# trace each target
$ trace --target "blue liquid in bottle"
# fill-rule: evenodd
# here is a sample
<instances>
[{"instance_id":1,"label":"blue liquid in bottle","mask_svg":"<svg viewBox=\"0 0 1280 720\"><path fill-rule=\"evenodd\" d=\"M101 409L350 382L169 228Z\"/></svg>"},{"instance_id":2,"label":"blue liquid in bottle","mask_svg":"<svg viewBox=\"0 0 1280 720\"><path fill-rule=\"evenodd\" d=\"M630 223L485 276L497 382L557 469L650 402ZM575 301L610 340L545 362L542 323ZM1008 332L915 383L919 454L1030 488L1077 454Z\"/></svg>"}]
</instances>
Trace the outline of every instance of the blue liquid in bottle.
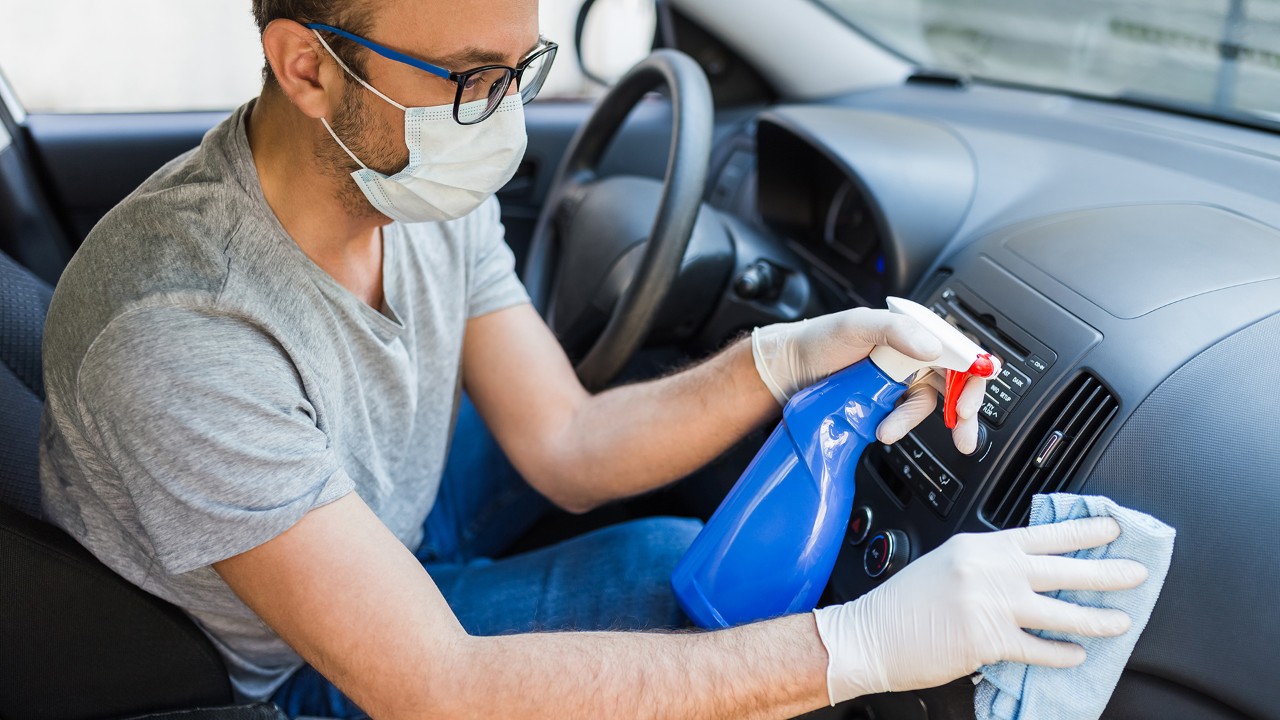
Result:
<instances>
[{"instance_id":1,"label":"blue liquid in bottle","mask_svg":"<svg viewBox=\"0 0 1280 720\"><path fill-rule=\"evenodd\" d=\"M673 571L672 586L683 609L698 626L709 629L727 627L815 608L830 577L850 517L855 491L855 467L865 448L875 440L875 431L907 388L886 376L870 359L865 359L796 394L788 403L779 424Z\"/></svg>"}]
</instances>

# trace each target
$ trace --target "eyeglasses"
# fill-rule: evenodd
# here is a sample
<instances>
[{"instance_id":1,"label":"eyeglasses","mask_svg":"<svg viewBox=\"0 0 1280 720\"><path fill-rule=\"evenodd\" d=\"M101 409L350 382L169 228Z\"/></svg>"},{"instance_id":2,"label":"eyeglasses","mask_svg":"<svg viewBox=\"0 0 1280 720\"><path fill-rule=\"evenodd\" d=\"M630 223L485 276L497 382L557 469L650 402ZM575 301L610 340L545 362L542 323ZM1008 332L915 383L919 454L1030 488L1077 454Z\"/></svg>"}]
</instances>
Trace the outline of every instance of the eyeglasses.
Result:
<instances>
[{"instance_id":1,"label":"eyeglasses","mask_svg":"<svg viewBox=\"0 0 1280 720\"><path fill-rule=\"evenodd\" d=\"M304 23L309 29L326 31L358 44L382 56L456 83L457 89L453 105L453 118L461 125L476 124L490 117L505 97L514 80L522 101L527 104L536 96L544 83L556 54L559 45L542 37L533 51L514 67L496 64L483 66L460 72L454 72L412 57L336 27L318 23Z\"/></svg>"}]
</instances>

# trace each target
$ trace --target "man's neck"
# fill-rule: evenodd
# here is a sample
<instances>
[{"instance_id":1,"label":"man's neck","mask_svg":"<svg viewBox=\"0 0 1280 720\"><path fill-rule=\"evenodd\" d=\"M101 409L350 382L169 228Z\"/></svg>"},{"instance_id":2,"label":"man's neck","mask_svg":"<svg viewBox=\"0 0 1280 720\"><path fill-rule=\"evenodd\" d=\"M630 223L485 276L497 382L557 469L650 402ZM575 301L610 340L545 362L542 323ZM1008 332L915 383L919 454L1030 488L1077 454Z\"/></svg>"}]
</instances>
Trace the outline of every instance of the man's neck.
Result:
<instances>
[{"instance_id":1,"label":"man's neck","mask_svg":"<svg viewBox=\"0 0 1280 720\"><path fill-rule=\"evenodd\" d=\"M288 234L317 265L368 305L380 310L383 300L382 275L383 246L381 227L387 223L386 218L374 212L353 215L340 198L339 182L353 182L349 177L336 178L320 169L313 147L318 122L299 113L278 93L266 89L254 105L247 125L249 145L266 201Z\"/></svg>"}]
</instances>

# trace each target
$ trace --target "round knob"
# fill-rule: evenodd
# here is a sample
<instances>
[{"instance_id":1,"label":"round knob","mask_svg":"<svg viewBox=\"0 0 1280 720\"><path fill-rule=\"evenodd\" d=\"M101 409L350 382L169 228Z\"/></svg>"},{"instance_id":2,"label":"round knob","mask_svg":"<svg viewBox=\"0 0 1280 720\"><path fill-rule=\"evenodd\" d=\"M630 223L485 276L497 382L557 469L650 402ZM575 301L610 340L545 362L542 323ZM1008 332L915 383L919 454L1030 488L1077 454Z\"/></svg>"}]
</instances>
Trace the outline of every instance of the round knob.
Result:
<instances>
[{"instance_id":1,"label":"round knob","mask_svg":"<svg viewBox=\"0 0 1280 720\"><path fill-rule=\"evenodd\" d=\"M975 450L967 455L969 456L979 456L983 455L989 443L988 431L986 425L980 422L978 424L977 440L975 444Z\"/></svg>"},{"instance_id":2,"label":"round knob","mask_svg":"<svg viewBox=\"0 0 1280 720\"><path fill-rule=\"evenodd\" d=\"M777 288L779 277L773 265L763 260L758 260L747 267L735 281L734 289L737 294L745 299L766 299L772 296Z\"/></svg>"},{"instance_id":3,"label":"round knob","mask_svg":"<svg viewBox=\"0 0 1280 720\"><path fill-rule=\"evenodd\" d=\"M910 561L910 544L906 534L899 530L886 530L874 535L868 543L864 555L864 570L870 578L888 577Z\"/></svg>"}]
</instances>

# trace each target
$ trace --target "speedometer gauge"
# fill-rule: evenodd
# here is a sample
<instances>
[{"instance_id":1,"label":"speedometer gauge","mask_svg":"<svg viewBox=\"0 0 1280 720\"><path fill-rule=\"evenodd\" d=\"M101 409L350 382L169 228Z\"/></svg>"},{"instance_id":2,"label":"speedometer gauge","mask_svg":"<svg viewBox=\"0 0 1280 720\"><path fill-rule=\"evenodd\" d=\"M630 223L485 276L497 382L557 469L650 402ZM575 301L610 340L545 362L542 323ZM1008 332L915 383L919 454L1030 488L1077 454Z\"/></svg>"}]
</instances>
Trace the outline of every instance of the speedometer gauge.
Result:
<instances>
[{"instance_id":1,"label":"speedometer gauge","mask_svg":"<svg viewBox=\"0 0 1280 720\"><path fill-rule=\"evenodd\" d=\"M835 193L827 212L823 238L825 244L839 254L856 264L862 264L876 249L878 236L874 221L863 195L851 180L845 179Z\"/></svg>"}]
</instances>

